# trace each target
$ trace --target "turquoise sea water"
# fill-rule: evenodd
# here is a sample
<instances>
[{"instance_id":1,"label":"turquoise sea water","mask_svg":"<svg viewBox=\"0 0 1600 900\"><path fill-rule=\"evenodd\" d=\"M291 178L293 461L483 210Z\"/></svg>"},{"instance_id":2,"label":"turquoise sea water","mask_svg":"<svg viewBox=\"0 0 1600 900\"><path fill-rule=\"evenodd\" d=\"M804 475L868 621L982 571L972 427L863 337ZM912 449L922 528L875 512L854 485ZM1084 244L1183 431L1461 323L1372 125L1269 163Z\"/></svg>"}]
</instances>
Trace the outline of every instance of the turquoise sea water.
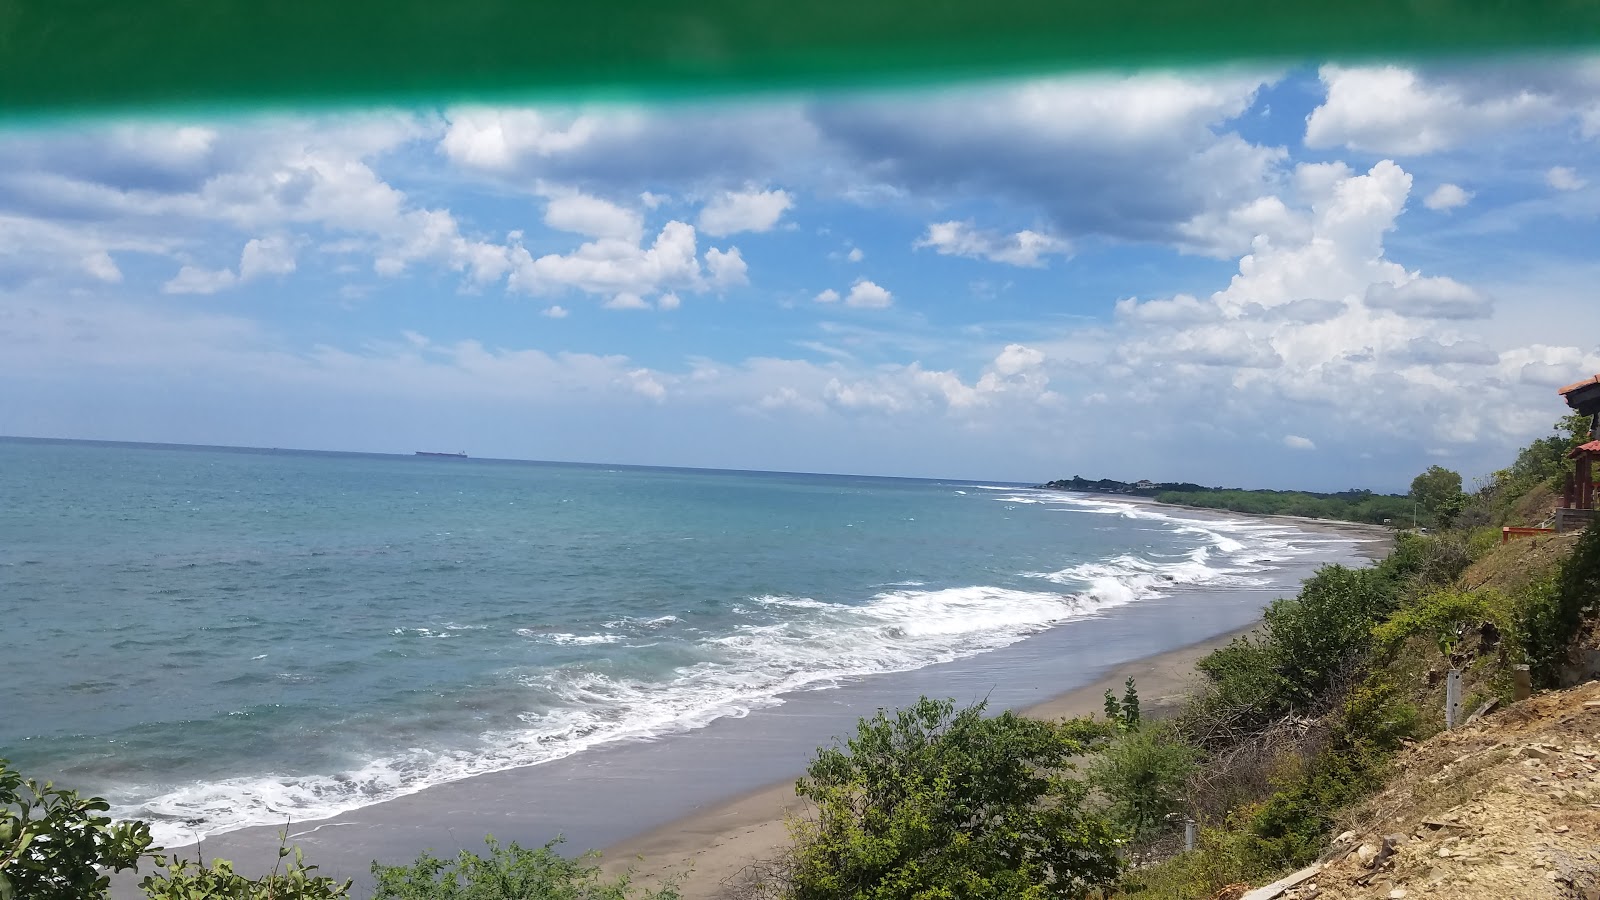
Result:
<instances>
[{"instance_id":1,"label":"turquoise sea water","mask_svg":"<svg viewBox=\"0 0 1600 900\"><path fill-rule=\"evenodd\" d=\"M168 837L328 815L462 777L560 758L607 741L672 734L780 701L782 696L998 649L1040 631L1183 588L1258 584L1280 564L1315 553L1329 539L1276 524L1192 519L1172 511L997 485L838 476L676 470L370 455L0 440L0 625L9 676L0 711L0 753L25 770L107 795L119 814L151 818Z\"/></svg>"}]
</instances>

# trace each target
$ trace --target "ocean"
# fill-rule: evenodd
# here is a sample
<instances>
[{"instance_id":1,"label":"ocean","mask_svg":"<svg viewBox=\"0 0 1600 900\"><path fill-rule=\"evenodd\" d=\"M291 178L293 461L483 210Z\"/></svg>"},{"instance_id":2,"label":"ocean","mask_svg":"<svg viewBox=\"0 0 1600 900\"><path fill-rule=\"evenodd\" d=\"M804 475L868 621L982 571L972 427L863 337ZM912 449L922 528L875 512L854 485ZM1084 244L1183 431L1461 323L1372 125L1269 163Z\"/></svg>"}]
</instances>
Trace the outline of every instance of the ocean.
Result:
<instances>
[{"instance_id":1,"label":"ocean","mask_svg":"<svg viewBox=\"0 0 1600 900\"><path fill-rule=\"evenodd\" d=\"M0 439L0 628L8 679L0 707L0 754L23 772L108 797L117 816L151 820L159 839L174 844L254 825L318 819L476 775L568 758L601 745L664 738L815 692L981 656L1041 634L1180 594L1185 605L1285 584L1285 574L1350 549L1352 541L1284 523L1231 519L1109 498L1066 495L1006 484L355 454Z\"/></svg>"}]
</instances>

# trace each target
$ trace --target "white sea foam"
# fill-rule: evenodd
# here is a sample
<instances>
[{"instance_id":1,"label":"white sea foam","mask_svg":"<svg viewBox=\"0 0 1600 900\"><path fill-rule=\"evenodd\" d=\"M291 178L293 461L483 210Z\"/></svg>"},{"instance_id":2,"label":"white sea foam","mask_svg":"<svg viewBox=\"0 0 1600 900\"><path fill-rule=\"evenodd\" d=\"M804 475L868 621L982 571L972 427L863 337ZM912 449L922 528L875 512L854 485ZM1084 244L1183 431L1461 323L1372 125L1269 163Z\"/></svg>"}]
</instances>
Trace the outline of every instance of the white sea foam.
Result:
<instances>
[{"instance_id":1,"label":"white sea foam","mask_svg":"<svg viewBox=\"0 0 1600 900\"><path fill-rule=\"evenodd\" d=\"M780 703L783 693L834 686L851 679L918 668L1001 648L1048 628L1187 587L1259 585L1270 562L1313 552L1303 534L1294 528L1239 520L1190 518L1134 504L1076 498L1048 499L1084 512L1160 522L1166 531L1198 539L1198 545L1172 554L1129 553L1046 572L1025 573L1040 589L978 585L929 589L912 581L889 585L862 603L837 603L806 596L768 595L749 597L737 625L721 633L701 636L693 646L701 659L654 680L625 677L576 666L539 669L518 677L533 701L514 726L486 732L471 747L453 750L412 749L366 762L336 775L247 777L178 787L144 803L119 806L116 814L154 819L157 839L172 843L252 825L317 819L470 776L558 759L608 741L645 739L701 727L719 718L744 716L751 710ZM618 643L630 634L677 625L675 615L652 618L626 617L605 623L605 633L585 634L518 629L517 634L534 641L573 646ZM450 632L410 627L395 634L447 637Z\"/></svg>"}]
</instances>

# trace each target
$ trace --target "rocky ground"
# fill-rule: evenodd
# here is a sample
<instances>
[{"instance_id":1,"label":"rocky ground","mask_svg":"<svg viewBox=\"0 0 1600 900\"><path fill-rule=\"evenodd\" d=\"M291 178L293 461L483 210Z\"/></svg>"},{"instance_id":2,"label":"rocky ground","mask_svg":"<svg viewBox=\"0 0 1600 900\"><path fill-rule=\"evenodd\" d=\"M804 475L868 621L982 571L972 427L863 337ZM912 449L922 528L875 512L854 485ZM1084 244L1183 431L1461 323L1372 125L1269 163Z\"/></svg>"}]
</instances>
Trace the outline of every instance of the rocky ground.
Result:
<instances>
[{"instance_id":1,"label":"rocky ground","mask_svg":"<svg viewBox=\"0 0 1600 900\"><path fill-rule=\"evenodd\" d=\"M1563 691L1542 694L1485 717L1468 726L1439 735L1402 753L1385 789L1347 816L1348 827L1321 864L1271 888L1241 894L1249 900L1353 900L1357 898L1443 898L1472 900L1600 900L1600 681Z\"/></svg>"}]
</instances>

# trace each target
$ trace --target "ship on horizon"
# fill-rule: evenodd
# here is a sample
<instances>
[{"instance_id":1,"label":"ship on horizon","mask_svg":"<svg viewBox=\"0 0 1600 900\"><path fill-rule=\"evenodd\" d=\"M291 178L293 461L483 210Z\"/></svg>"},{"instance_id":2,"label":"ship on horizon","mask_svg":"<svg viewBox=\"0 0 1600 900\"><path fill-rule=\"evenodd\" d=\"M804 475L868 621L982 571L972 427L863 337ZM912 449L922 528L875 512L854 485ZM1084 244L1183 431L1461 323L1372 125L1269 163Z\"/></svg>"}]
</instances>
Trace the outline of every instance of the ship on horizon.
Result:
<instances>
[{"instance_id":1,"label":"ship on horizon","mask_svg":"<svg viewBox=\"0 0 1600 900\"><path fill-rule=\"evenodd\" d=\"M424 451L415 451L415 456L426 457L468 458L466 451L450 452Z\"/></svg>"}]
</instances>

